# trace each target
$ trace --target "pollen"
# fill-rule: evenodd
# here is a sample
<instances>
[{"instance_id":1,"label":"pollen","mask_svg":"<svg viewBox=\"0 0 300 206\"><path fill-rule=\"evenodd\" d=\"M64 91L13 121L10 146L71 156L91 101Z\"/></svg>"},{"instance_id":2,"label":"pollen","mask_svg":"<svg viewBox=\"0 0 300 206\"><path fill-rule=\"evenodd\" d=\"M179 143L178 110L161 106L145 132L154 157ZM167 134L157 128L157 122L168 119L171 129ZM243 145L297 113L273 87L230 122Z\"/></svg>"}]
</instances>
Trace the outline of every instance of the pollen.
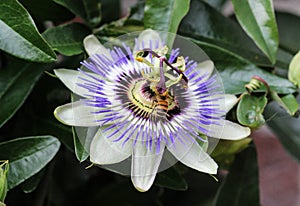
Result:
<instances>
[{"instance_id":1,"label":"pollen","mask_svg":"<svg viewBox=\"0 0 300 206\"><path fill-rule=\"evenodd\" d=\"M144 58L140 57L135 57L135 61L136 60L139 62L143 62L144 60Z\"/></svg>"}]
</instances>

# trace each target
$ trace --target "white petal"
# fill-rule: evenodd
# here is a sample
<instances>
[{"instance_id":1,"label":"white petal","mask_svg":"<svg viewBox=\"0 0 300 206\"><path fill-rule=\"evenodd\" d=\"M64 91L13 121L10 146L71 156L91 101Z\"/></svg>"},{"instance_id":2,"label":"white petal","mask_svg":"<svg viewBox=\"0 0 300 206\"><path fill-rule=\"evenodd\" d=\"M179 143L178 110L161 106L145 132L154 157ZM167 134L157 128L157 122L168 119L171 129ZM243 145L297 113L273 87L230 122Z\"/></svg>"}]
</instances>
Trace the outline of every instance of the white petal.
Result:
<instances>
[{"instance_id":1,"label":"white petal","mask_svg":"<svg viewBox=\"0 0 300 206\"><path fill-rule=\"evenodd\" d=\"M96 107L91 106L87 106L82 100L63 105L56 108L54 112L55 117L61 122L68 125L75 126L81 126L86 127L95 126L99 126L99 122L96 121L100 119L101 119L103 115L98 114L94 114L94 112L98 111Z\"/></svg>"},{"instance_id":2,"label":"white petal","mask_svg":"<svg viewBox=\"0 0 300 206\"><path fill-rule=\"evenodd\" d=\"M94 78L91 77L83 74L82 72L74 70L68 69L58 69L54 70L55 75L72 91L72 92L81 96L85 96L88 94L88 90L79 85L84 83L85 81L81 79L83 78L89 81L94 82L95 82L96 85L98 81L93 78L101 79L101 77L100 76L93 73L87 72L90 75L94 77Z\"/></svg>"},{"instance_id":3,"label":"white petal","mask_svg":"<svg viewBox=\"0 0 300 206\"><path fill-rule=\"evenodd\" d=\"M175 143L171 145L167 146L168 150L181 162L191 168L198 170L198 171L207 173L212 174L216 174L218 166L215 162L199 145L196 141L189 143L185 141L185 145L178 141L175 141Z\"/></svg>"},{"instance_id":4,"label":"white petal","mask_svg":"<svg viewBox=\"0 0 300 206\"><path fill-rule=\"evenodd\" d=\"M224 111L226 113L238 102L238 98L234 95L228 94L216 94L218 95L213 95L208 98L213 99L219 99L213 102L214 105L215 103L220 105L220 110Z\"/></svg>"},{"instance_id":5,"label":"white petal","mask_svg":"<svg viewBox=\"0 0 300 206\"><path fill-rule=\"evenodd\" d=\"M120 141L114 142L112 138L108 138L104 135L103 134L103 128L100 128L93 139L91 143L90 150L90 161L96 164L103 165L108 164L112 164L120 162L124 160L129 157L132 153L132 142L129 140L126 144L122 145L122 141Z\"/></svg>"},{"instance_id":6,"label":"white petal","mask_svg":"<svg viewBox=\"0 0 300 206\"><path fill-rule=\"evenodd\" d=\"M85 49L89 56L96 55L94 54L99 54L104 55L111 60L112 60L112 58L109 51L103 46L95 36L91 34L84 38L83 42L84 46Z\"/></svg>"},{"instance_id":7,"label":"white petal","mask_svg":"<svg viewBox=\"0 0 300 206\"><path fill-rule=\"evenodd\" d=\"M234 95L230 94L224 94L225 100L225 102L224 109L226 113L238 102L238 98Z\"/></svg>"},{"instance_id":8,"label":"white petal","mask_svg":"<svg viewBox=\"0 0 300 206\"><path fill-rule=\"evenodd\" d=\"M232 140L238 140L246 137L250 135L251 131L248 127L245 127L227 120L221 120L223 121L219 121L220 125L211 125L209 126L201 125L208 130L209 130L209 136L221 139Z\"/></svg>"},{"instance_id":9,"label":"white petal","mask_svg":"<svg viewBox=\"0 0 300 206\"><path fill-rule=\"evenodd\" d=\"M134 52L135 52L142 49L147 48L151 48L150 45L150 41L152 45L152 47L158 45L157 49L163 46L162 41L160 37L159 33L151 29L147 29L140 33L137 39L137 43L134 48Z\"/></svg>"},{"instance_id":10,"label":"white petal","mask_svg":"<svg viewBox=\"0 0 300 206\"><path fill-rule=\"evenodd\" d=\"M132 163L131 172L131 177L133 184L138 191L143 192L148 191L152 185L154 181L157 172L163 155L165 144L161 143L160 149L161 148L159 153L157 153L155 146L154 148L153 146L151 150L147 148L146 148L145 144L141 144L140 142L137 142L133 149Z\"/></svg>"},{"instance_id":11,"label":"white petal","mask_svg":"<svg viewBox=\"0 0 300 206\"><path fill-rule=\"evenodd\" d=\"M213 61L209 60L205 60L207 61L204 61L198 64L196 68L194 69L199 72L200 72L199 75L205 75L205 77L200 81L205 81L209 79L209 76L210 78L214 70L214 65Z\"/></svg>"}]
</instances>

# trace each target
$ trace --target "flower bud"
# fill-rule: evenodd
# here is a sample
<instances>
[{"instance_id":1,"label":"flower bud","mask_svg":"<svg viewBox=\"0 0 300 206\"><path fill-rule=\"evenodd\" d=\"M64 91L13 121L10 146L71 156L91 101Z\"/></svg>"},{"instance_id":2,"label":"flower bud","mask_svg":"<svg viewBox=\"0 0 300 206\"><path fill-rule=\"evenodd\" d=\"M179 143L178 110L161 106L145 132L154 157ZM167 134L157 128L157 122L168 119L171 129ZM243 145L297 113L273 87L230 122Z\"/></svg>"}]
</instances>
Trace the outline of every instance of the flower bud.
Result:
<instances>
[{"instance_id":1,"label":"flower bud","mask_svg":"<svg viewBox=\"0 0 300 206\"><path fill-rule=\"evenodd\" d=\"M288 76L289 80L295 84L299 89L300 87L300 50L293 58L289 66Z\"/></svg>"},{"instance_id":2,"label":"flower bud","mask_svg":"<svg viewBox=\"0 0 300 206\"><path fill-rule=\"evenodd\" d=\"M0 206L1 204L4 200L7 192L7 174L9 166L8 161L8 160L4 161L0 161Z\"/></svg>"}]
</instances>

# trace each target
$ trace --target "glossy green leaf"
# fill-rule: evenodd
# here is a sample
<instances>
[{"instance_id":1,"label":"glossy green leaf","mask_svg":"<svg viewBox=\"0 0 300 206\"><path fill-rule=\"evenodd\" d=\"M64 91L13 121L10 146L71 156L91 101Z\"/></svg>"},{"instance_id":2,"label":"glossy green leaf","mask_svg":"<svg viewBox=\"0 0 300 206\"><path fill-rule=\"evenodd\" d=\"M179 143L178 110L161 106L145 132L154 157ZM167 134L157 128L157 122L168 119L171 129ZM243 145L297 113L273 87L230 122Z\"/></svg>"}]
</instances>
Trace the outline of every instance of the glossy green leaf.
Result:
<instances>
[{"instance_id":1,"label":"glossy green leaf","mask_svg":"<svg viewBox=\"0 0 300 206\"><path fill-rule=\"evenodd\" d=\"M101 0L82 0L84 7L84 9L86 14L86 18L85 18L87 23L92 27L96 27L100 24L101 20Z\"/></svg>"},{"instance_id":2,"label":"glossy green leaf","mask_svg":"<svg viewBox=\"0 0 300 206\"><path fill-rule=\"evenodd\" d=\"M244 85L248 83L254 75L259 76L265 80L269 84L270 88L280 94L287 94L296 92L297 88L291 82L284 78L278 76L266 71L259 68L253 64L233 53L223 48L202 41L192 40L197 44L203 49L214 62L217 70L221 76L223 82L224 88L226 93L237 94L245 92ZM257 91L266 91L263 86L262 89Z\"/></svg>"},{"instance_id":3,"label":"glossy green leaf","mask_svg":"<svg viewBox=\"0 0 300 206\"><path fill-rule=\"evenodd\" d=\"M294 54L300 50L300 40L299 36L300 30L299 23L300 25L300 17L288 13L284 13L278 12L277 14L276 12L276 17L278 25L280 44L279 42L279 47L293 54Z\"/></svg>"},{"instance_id":4,"label":"glossy green leaf","mask_svg":"<svg viewBox=\"0 0 300 206\"><path fill-rule=\"evenodd\" d=\"M103 36L113 36L117 37L122 35L127 34L131 32L143 31L144 29L144 27L139 25L129 25L115 26L113 22L112 24L108 24L101 27L101 29L97 30L94 34L98 36L98 37L103 40L106 38ZM109 41L109 39L106 39L106 41Z\"/></svg>"},{"instance_id":5,"label":"glossy green leaf","mask_svg":"<svg viewBox=\"0 0 300 206\"><path fill-rule=\"evenodd\" d=\"M24 103L10 121L0 129L2 131L0 135L5 137L6 136L18 137L19 136L33 136L43 134L48 134L57 137L70 151L74 153L74 147L71 127L61 124L56 120L53 114L55 107L66 102L70 101L70 92L65 88L63 84L58 84L60 83L58 79L45 74L36 83L33 90L30 90L30 94ZM73 56L71 60L77 62L65 65L71 68L73 64L77 66L79 61L81 61L81 58L77 59ZM37 70L42 69L33 67L33 70ZM4 69L10 69L5 67L4 67ZM18 88L22 88L19 85ZM18 64L16 66L18 69ZM66 64L64 61L63 64Z\"/></svg>"},{"instance_id":6,"label":"glossy green leaf","mask_svg":"<svg viewBox=\"0 0 300 206\"><path fill-rule=\"evenodd\" d=\"M130 8L130 11L127 21L134 21L139 22L143 21L144 17L144 12L145 2L143 1L138 1L137 3Z\"/></svg>"},{"instance_id":7,"label":"glossy green leaf","mask_svg":"<svg viewBox=\"0 0 300 206\"><path fill-rule=\"evenodd\" d=\"M76 131L74 127L72 127L73 138L74 144L75 154L78 160L81 162L85 161L89 156L89 153L87 152L82 144L79 139L77 135Z\"/></svg>"},{"instance_id":8,"label":"glossy green leaf","mask_svg":"<svg viewBox=\"0 0 300 206\"><path fill-rule=\"evenodd\" d=\"M94 27L98 26L101 20L101 1L99 0L52 0L55 2L67 8L72 12L80 17L85 20L85 21L89 26Z\"/></svg>"},{"instance_id":9,"label":"glossy green leaf","mask_svg":"<svg viewBox=\"0 0 300 206\"><path fill-rule=\"evenodd\" d=\"M232 20L224 16L218 11L202 1L192 0L188 14L184 17L181 23L179 28L178 33L184 36L187 36L206 43L212 44L225 49L250 61L260 65L270 65L270 61L268 59L257 47L253 42L246 34L238 24Z\"/></svg>"},{"instance_id":10,"label":"glossy green leaf","mask_svg":"<svg viewBox=\"0 0 300 206\"><path fill-rule=\"evenodd\" d=\"M56 60L56 56L44 39L41 36L37 30L31 17L24 7L15 0L1 0L0 3L0 49L17 57L31 61L40 62L52 62Z\"/></svg>"},{"instance_id":11,"label":"glossy green leaf","mask_svg":"<svg viewBox=\"0 0 300 206\"><path fill-rule=\"evenodd\" d=\"M170 167L170 168L162 172L158 173L155 181L155 185L166 188L175 190L184 191L188 189L188 187L187 183L183 177L172 167Z\"/></svg>"},{"instance_id":12,"label":"glossy green leaf","mask_svg":"<svg viewBox=\"0 0 300 206\"><path fill-rule=\"evenodd\" d=\"M232 0L233 5L234 7L235 13L239 22L243 28L247 33L254 41L257 45L269 58L273 64L276 62L276 57L278 46L278 32L274 13L272 0L247 0L243 1L237 0Z\"/></svg>"},{"instance_id":13,"label":"glossy green leaf","mask_svg":"<svg viewBox=\"0 0 300 206\"><path fill-rule=\"evenodd\" d=\"M84 19L88 16L87 15L84 9L84 5L82 0L52 0L56 3L65 7L75 14L76 15Z\"/></svg>"},{"instance_id":14,"label":"glossy green leaf","mask_svg":"<svg viewBox=\"0 0 300 206\"><path fill-rule=\"evenodd\" d=\"M189 0L168 0L164 1L154 0L149 0L147 1L146 1L144 17L144 22L145 28L150 28L156 30L165 31L173 33L176 33L178 28L179 24L184 16L186 15L189 9Z\"/></svg>"},{"instance_id":15,"label":"glossy green leaf","mask_svg":"<svg viewBox=\"0 0 300 206\"><path fill-rule=\"evenodd\" d=\"M300 132L300 118L295 118L288 115L287 115L285 110L280 107L280 105L275 102L271 102L266 108L264 115L265 115L266 119L268 119L267 123L268 125L276 135L287 152L295 159L299 162L300 162L300 140L299 136ZM298 101L299 103L299 98Z\"/></svg>"},{"instance_id":16,"label":"glossy green leaf","mask_svg":"<svg viewBox=\"0 0 300 206\"><path fill-rule=\"evenodd\" d=\"M221 206L228 205L229 202L231 206L241 206L239 205L248 206L260 206L259 195L259 179L258 168L257 155L254 147L249 147L237 155L234 164L230 167L229 173L219 189L215 199L214 206Z\"/></svg>"},{"instance_id":17,"label":"glossy green leaf","mask_svg":"<svg viewBox=\"0 0 300 206\"><path fill-rule=\"evenodd\" d=\"M287 75L287 70L289 66L291 59L292 61L293 55L291 53L281 48L279 48L277 54L277 61L275 66L277 67L275 71L277 73L283 77L286 77ZM281 69L281 73L280 71Z\"/></svg>"},{"instance_id":18,"label":"glossy green leaf","mask_svg":"<svg viewBox=\"0 0 300 206\"><path fill-rule=\"evenodd\" d=\"M50 136L36 136L32 137L28 137L20 138L5 142L0 143L0 159L8 159L10 163L10 167L8 175L8 189L11 189L18 185L27 179L34 175L47 165L53 158L58 151L60 146L60 142L54 137Z\"/></svg>"},{"instance_id":19,"label":"glossy green leaf","mask_svg":"<svg viewBox=\"0 0 300 206\"><path fill-rule=\"evenodd\" d=\"M245 93L247 94L243 94L238 105L237 110L237 118L240 124L247 126L254 129L258 128L264 124L265 120L262 114L266 105L267 105L268 100L266 96L267 95L257 96L252 95Z\"/></svg>"},{"instance_id":20,"label":"glossy green leaf","mask_svg":"<svg viewBox=\"0 0 300 206\"><path fill-rule=\"evenodd\" d=\"M52 49L57 51L62 54L68 56L70 56L82 53L84 50L83 45L83 41L84 37L88 35L90 32L90 30L82 24L76 23L70 23L72 24L67 24L48 29L43 34L44 37L48 42L52 48Z\"/></svg>"},{"instance_id":21,"label":"glossy green leaf","mask_svg":"<svg viewBox=\"0 0 300 206\"><path fill-rule=\"evenodd\" d=\"M72 132L70 127L62 124L57 121L52 113L47 115L49 115L49 116L41 117L34 119L35 120L38 128L33 128L35 129L40 133L42 132L56 136L61 142L69 151L74 152L72 137ZM50 115L52 116L50 117L49 117Z\"/></svg>"},{"instance_id":22,"label":"glossy green leaf","mask_svg":"<svg viewBox=\"0 0 300 206\"><path fill-rule=\"evenodd\" d=\"M288 114L292 116L296 116L297 113L299 108L299 104L298 104L297 100L293 94L289 94L281 97L276 93L277 92L271 91L271 95L270 95L272 99L278 103Z\"/></svg>"},{"instance_id":23,"label":"glossy green leaf","mask_svg":"<svg viewBox=\"0 0 300 206\"><path fill-rule=\"evenodd\" d=\"M144 20L144 24L145 28L150 28L154 30L164 31L172 33L177 33L177 30L180 23L182 19L187 13L189 9L189 6L190 0L167 0L163 1L157 0L147 0L146 3L145 7ZM168 42L166 44L170 46L171 46L173 40L172 38L168 38Z\"/></svg>"},{"instance_id":24,"label":"glossy green leaf","mask_svg":"<svg viewBox=\"0 0 300 206\"><path fill-rule=\"evenodd\" d=\"M30 193L36 190L42 178L45 174L45 169L42 169L42 170L28 179L26 180L22 183L20 185L21 188L24 193Z\"/></svg>"},{"instance_id":25,"label":"glossy green leaf","mask_svg":"<svg viewBox=\"0 0 300 206\"><path fill-rule=\"evenodd\" d=\"M287 109L287 112L292 116L294 116L298 110L299 109L299 105L294 95L290 94L286 95L282 97L281 98L282 101Z\"/></svg>"},{"instance_id":26,"label":"glossy green leaf","mask_svg":"<svg viewBox=\"0 0 300 206\"><path fill-rule=\"evenodd\" d=\"M74 18L74 14L73 14L65 8L62 6L57 4L52 0L43 0L42 4L40 0L19 0L19 1L27 10L31 15L34 20L37 24L49 20L47 21L60 22L65 22ZM55 15L53 15L54 13L53 12L55 11Z\"/></svg>"},{"instance_id":27,"label":"glossy green leaf","mask_svg":"<svg viewBox=\"0 0 300 206\"><path fill-rule=\"evenodd\" d=\"M28 63L16 59L12 59L13 61L6 67L0 71L0 106L1 104L0 111L0 127L8 121L15 113L24 102L27 97L30 93L38 79L39 79L43 72L43 68L47 66L47 65Z\"/></svg>"},{"instance_id":28,"label":"glossy green leaf","mask_svg":"<svg viewBox=\"0 0 300 206\"><path fill-rule=\"evenodd\" d=\"M118 20L121 16L121 15L124 11L123 12L121 8L122 2L121 4L122 0L100 0L101 4L101 24L103 24ZM125 3L124 6L127 6L127 3Z\"/></svg>"},{"instance_id":29,"label":"glossy green leaf","mask_svg":"<svg viewBox=\"0 0 300 206\"><path fill-rule=\"evenodd\" d=\"M289 66L288 75L288 79L292 82L297 86L298 86L299 89L300 87L300 51L298 51L298 52L292 59Z\"/></svg>"}]
</instances>

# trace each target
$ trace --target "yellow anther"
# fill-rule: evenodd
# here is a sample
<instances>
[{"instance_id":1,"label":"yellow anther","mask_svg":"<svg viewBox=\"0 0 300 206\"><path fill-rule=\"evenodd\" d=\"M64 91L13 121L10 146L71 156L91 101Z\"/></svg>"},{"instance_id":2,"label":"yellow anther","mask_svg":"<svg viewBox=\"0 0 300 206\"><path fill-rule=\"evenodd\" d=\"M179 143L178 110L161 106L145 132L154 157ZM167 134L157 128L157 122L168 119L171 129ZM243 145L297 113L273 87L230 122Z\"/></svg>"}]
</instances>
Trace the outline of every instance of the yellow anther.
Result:
<instances>
[{"instance_id":1,"label":"yellow anther","mask_svg":"<svg viewBox=\"0 0 300 206\"><path fill-rule=\"evenodd\" d=\"M139 57L135 57L135 61L136 60L140 62L144 62L144 58L137 56Z\"/></svg>"}]
</instances>

